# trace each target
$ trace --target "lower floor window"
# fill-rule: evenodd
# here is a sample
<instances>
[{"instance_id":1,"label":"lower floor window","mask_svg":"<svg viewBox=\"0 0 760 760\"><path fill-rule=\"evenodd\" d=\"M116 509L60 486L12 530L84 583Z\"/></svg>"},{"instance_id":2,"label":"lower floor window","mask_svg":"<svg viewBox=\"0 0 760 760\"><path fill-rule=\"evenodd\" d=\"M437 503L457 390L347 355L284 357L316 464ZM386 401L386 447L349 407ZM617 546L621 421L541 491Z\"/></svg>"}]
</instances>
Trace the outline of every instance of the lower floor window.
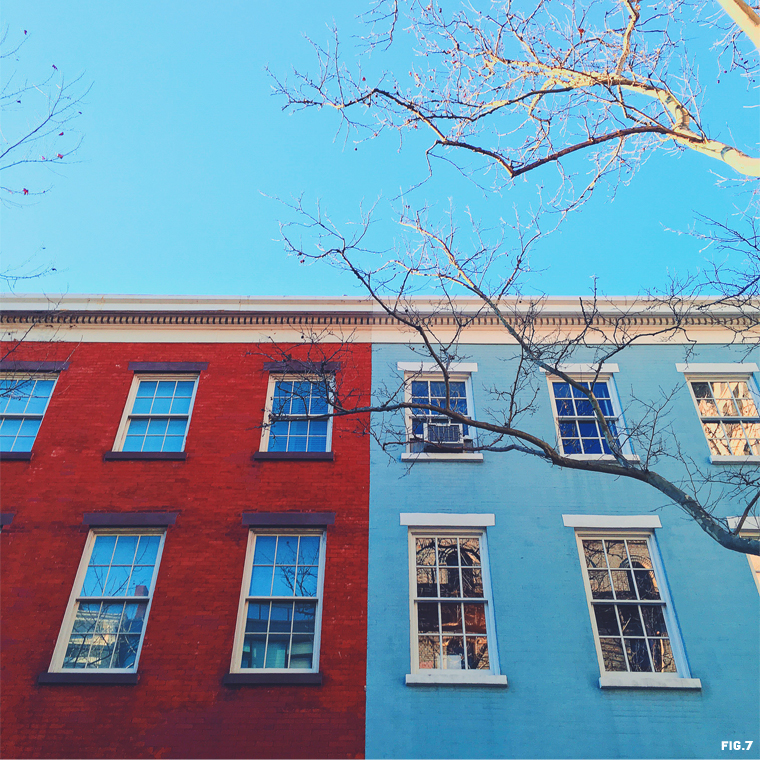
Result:
<instances>
[{"instance_id":1,"label":"lower floor window","mask_svg":"<svg viewBox=\"0 0 760 760\"><path fill-rule=\"evenodd\" d=\"M655 673L679 673L678 658L674 650L675 625L670 610L666 592L657 573L655 558L656 548L650 535L611 534L602 536L581 535L578 539L593 629L602 672Z\"/></svg>"},{"instance_id":2,"label":"lower floor window","mask_svg":"<svg viewBox=\"0 0 760 760\"><path fill-rule=\"evenodd\" d=\"M318 668L319 644L324 557L324 533L272 534L251 532L247 555L238 625L233 655L232 673L253 669L285 670L298 669L316 672Z\"/></svg>"},{"instance_id":3,"label":"lower floor window","mask_svg":"<svg viewBox=\"0 0 760 760\"><path fill-rule=\"evenodd\" d=\"M414 532L410 533L413 671L435 670L495 672L489 646L493 636L490 615L490 589L485 558L484 534L465 531Z\"/></svg>"},{"instance_id":4,"label":"lower floor window","mask_svg":"<svg viewBox=\"0 0 760 760\"><path fill-rule=\"evenodd\" d=\"M53 659L51 670L88 669L115 671L132 671L136 669L148 617L163 540L163 533L106 533L92 532L88 538L73 592Z\"/></svg>"}]
</instances>

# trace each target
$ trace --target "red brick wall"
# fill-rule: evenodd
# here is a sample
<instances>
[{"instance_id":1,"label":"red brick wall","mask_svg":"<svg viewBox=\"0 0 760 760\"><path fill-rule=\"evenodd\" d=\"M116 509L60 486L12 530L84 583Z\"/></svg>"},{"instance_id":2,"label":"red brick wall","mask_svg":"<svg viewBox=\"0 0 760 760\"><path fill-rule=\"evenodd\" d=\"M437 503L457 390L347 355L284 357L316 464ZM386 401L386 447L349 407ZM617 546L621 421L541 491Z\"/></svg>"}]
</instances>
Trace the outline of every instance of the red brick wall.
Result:
<instances>
[{"instance_id":1,"label":"red brick wall","mask_svg":"<svg viewBox=\"0 0 760 760\"><path fill-rule=\"evenodd\" d=\"M2 596L2 728L0 736L2 757L361 757L364 748L369 442L356 418L335 419L333 437L334 462L250 462L258 447L268 379L262 362L283 358L270 347L247 344L24 344L11 357L18 360L69 360L70 368L61 373L36 441L31 462L2 462L2 512L15 512L13 524L0 536ZM241 524L242 511L336 511L335 524L328 529L320 666L322 686L222 686L222 678L229 670L248 532ZM178 511L176 526L169 527L139 666L138 685L37 685L37 675L48 669L88 531L81 525L83 512ZM206 361L209 368L201 373L186 445L187 461L103 462L103 453L111 450L133 376L129 361ZM341 348L341 381L366 393L370 385L370 345L357 344ZM307 358L305 347L292 347L293 358Z\"/></svg>"}]
</instances>

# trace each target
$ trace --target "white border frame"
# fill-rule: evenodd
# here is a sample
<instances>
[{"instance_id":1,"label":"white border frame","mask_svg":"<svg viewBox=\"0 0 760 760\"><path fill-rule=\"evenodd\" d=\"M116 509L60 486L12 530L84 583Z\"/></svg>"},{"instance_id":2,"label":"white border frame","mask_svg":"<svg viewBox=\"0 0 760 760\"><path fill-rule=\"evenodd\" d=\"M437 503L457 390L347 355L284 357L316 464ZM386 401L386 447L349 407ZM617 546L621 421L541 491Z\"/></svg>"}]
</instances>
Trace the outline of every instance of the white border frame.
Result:
<instances>
[{"instance_id":1,"label":"white border frame","mask_svg":"<svg viewBox=\"0 0 760 760\"><path fill-rule=\"evenodd\" d=\"M4 413L0 414L0 419L25 418L40 417L40 425L29 452L32 451L46 414L56 388L60 373L58 372L45 372L37 373L25 371L5 371L0 373L0 379L5 380L18 380L22 381L29 380L53 380L53 387L47 401L44 409L41 415L33 414L16 415ZM2 453L16 453L17 450L2 451Z\"/></svg>"},{"instance_id":2,"label":"white border frame","mask_svg":"<svg viewBox=\"0 0 760 760\"><path fill-rule=\"evenodd\" d=\"M122 452L138 388L141 381L194 381L194 387L187 416L187 424L180 452L185 452L186 443L199 384L199 376L198 372L184 373L174 373L168 374L135 372L114 442L112 452ZM171 417L170 413L169 414L138 415L142 417ZM161 452L128 452L131 453L165 453Z\"/></svg>"},{"instance_id":3,"label":"white border frame","mask_svg":"<svg viewBox=\"0 0 760 760\"><path fill-rule=\"evenodd\" d=\"M630 524L628 528L618 527L614 528L602 525L595 527L576 527L574 531L583 584L600 675L599 688L662 688L701 689L701 681L691 677L686 654L655 535L653 529L643 529ZM661 598L664 603L664 614L670 643L678 673L653 673L609 672L605 670L604 663L594 610L593 599L582 544L583 539L646 540ZM651 516L639 516L644 518L651 520ZM614 605L615 601L610 599L610 604ZM594 518L599 516L584 516ZM626 518L616 518L621 521Z\"/></svg>"},{"instance_id":4,"label":"white border frame","mask_svg":"<svg viewBox=\"0 0 760 760\"><path fill-rule=\"evenodd\" d=\"M696 413L698 422L704 438L709 458L711 464L720 465L745 464L760 463L760 455L716 455L711 452L704 428L701 413L691 383L696 382L746 382L750 394L755 403L756 408L760 413L760 389L754 377L754 373L759 371L757 365L753 363L722 364L718 363L689 364L677 363L675 368L684 375L684 379ZM719 418L730 422L730 418Z\"/></svg>"},{"instance_id":5,"label":"white border frame","mask_svg":"<svg viewBox=\"0 0 760 760\"><path fill-rule=\"evenodd\" d=\"M324 581L326 558L326 530L307 526L296 526L264 528L252 526L249 531L241 589L229 673L234 674L293 674L318 673L321 647L322 612L324 601ZM244 668L240 666L244 641L247 607L254 557L256 536L281 536L283 535L308 536L320 536L320 553L318 571L315 623L315 632L312 665L312 669L298 668ZM273 597L254 597L264 599Z\"/></svg>"},{"instance_id":6,"label":"white border frame","mask_svg":"<svg viewBox=\"0 0 760 760\"><path fill-rule=\"evenodd\" d=\"M628 436L628 428L614 375L618 370L618 365L614 364L603 365L605 369L598 373L585 369L594 365L560 365L560 369L580 382L606 382L610 391L610 399L618 428L618 435L625 438L622 447L624 458L630 461L640 461L639 457L633 452L631 442ZM597 454L565 454L562 444L560 433L560 423L555 401L553 382L565 382L561 377L542 370L545 374L554 424L557 449L567 458L584 461L615 461L614 455L601 453Z\"/></svg>"},{"instance_id":7,"label":"white border frame","mask_svg":"<svg viewBox=\"0 0 760 760\"><path fill-rule=\"evenodd\" d=\"M142 649L145 639L166 537L166 527L124 527L120 528L92 528L89 532L75 578L64 616L55 645L48 672L55 673L111 674L116 673L133 673L137 672ZM133 668L64 668L63 664L78 606L78 602L96 538L104 535L135 535L142 536L159 535L160 539L140 640ZM131 597L123 597L126 602L130 602Z\"/></svg>"},{"instance_id":8,"label":"white border frame","mask_svg":"<svg viewBox=\"0 0 760 760\"><path fill-rule=\"evenodd\" d=\"M408 561L409 584L408 588L409 614L410 671L405 678L406 685L455 685L508 686L507 677L500 672L496 625L490 570L490 562L486 526L493 525L493 515L475 515L467 514L453 515L404 513L401 517L404 526L404 518L416 518L415 522L407 523ZM420 669L415 601L416 597L416 553L415 538L420 537L447 537L477 537L480 542L481 566L483 585L490 667L489 671Z\"/></svg>"},{"instance_id":9,"label":"white border frame","mask_svg":"<svg viewBox=\"0 0 760 760\"><path fill-rule=\"evenodd\" d=\"M276 382L285 382L306 381L314 383L322 382L325 378L306 373L286 373L270 372L268 382L265 408L264 413L264 424L261 432L259 452L268 452L268 448L271 426L272 408ZM333 417L331 415L327 421L327 431L326 448L324 453L332 452ZM308 452L278 452L283 454L290 453L310 453ZM334 372L330 374L334 382ZM330 404L328 399L328 408L333 409Z\"/></svg>"}]
</instances>

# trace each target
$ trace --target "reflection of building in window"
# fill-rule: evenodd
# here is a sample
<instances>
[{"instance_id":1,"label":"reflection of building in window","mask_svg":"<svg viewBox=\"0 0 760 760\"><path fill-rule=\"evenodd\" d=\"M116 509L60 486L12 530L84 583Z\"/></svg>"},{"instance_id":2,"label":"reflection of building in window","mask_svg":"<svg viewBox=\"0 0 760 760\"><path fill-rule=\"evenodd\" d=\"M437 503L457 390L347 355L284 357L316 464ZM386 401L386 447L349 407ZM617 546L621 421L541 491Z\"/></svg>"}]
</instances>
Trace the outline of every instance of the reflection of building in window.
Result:
<instances>
[{"instance_id":1,"label":"reflection of building in window","mask_svg":"<svg viewBox=\"0 0 760 760\"><path fill-rule=\"evenodd\" d=\"M329 413L326 381L315 381L300 379L281 379L275 381L271 394L267 450L271 452L325 452L330 450L329 445L330 424L328 419L316 420L307 418L311 416L323 415Z\"/></svg>"},{"instance_id":2,"label":"reflection of building in window","mask_svg":"<svg viewBox=\"0 0 760 760\"><path fill-rule=\"evenodd\" d=\"M472 448L473 444L468 426L460 424L443 415L437 415L435 411L423 409L413 409L410 413L409 451L434 453L439 452L460 452ZM446 383L442 380L415 379L411 381L411 399L413 403L426 404L443 409L446 408ZM449 405L450 409L463 415L468 415L467 385L465 381L451 380L449 384Z\"/></svg>"},{"instance_id":3,"label":"reflection of building in window","mask_svg":"<svg viewBox=\"0 0 760 760\"><path fill-rule=\"evenodd\" d=\"M235 670L260 669L305 669L313 671L318 670L318 650L320 607L322 583L321 559L323 534L293 534L263 535L253 536L250 582L247 591L243 619L238 622L245 630L237 632L241 641Z\"/></svg>"},{"instance_id":4,"label":"reflection of building in window","mask_svg":"<svg viewBox=\"0 0 760 760\"><path fill-rule=\"evenodd\" d=\"M626 539L601 538L582 538L582 553L592 609L592 623L600 652L604 671L677 673L668 627L666 603L662 597L646 538Z\"/></svg>"},{"instance_id":5,"label":"reflection of building in window","mask_svg":"<svg viewBox=\"0 0 760 760\"><path fill-rule=\"evenodd\" d=\"M127 452L183 452L197 383L195 378L178 379L174 378L146 377L135 378L127 403L128 412L122 421L116 441L115 450Z\"/></svg>"},{"instance_id":6,"label":"reflection of building in window","mask_svg":"<svg viewBox=\"0 0 760 760\"><path fill-rule=\"evenodd\" d=\"M489 650L488 611L489 598L484 585L480 535L442 535L418 534L413 537L414 546L416 589L414 600L415 645L418 669L467 670L490 671Z\"/></svg>"},{"instance_id":7,"label":"reflection of building in window","mask_svg":"<svg viewBox=\"0 0 760 760\"><path fill-rule=\"evenodd\" d=\"M760 456L760 417L755 399L746 380L707 380L689 382L711 454L719 456Z\"/></svg>"},{"instance_id":8,"label":"reflection of building in window","mask_svg":"<svg viewBox=\"0 0 760 760\"><path fill-rule=\"evenodd\" d=\"M555 417L557 421L562 448L564 455L593 454L612 454L596 416L591 401L579 389L572 387L569 383L551 380L550 385L553 396ZM615 410L611 394L610 381L594 382L592 390L612 435L618 440L618 415ZM583 388L590 389L590 384L582 381Z\"/></svg>"},{"instance_id":9,"label":"reflection of building in window","mask_svg":"<svg viewBox=\"0 0 760 760\"><path fill-rule=\"evenodd\" d=\"M55 384L55 378L15 377L8 376L0 378L0 452L30 452L32 448Z\"/></svg>"},{"instance_id":10,"label":"reflection of building in window","mask_svg":"<svg viewBox=\"0 0 760 760\"><path fill-rule=\"evenodd\" d=\"M72 609L67 616L69 631L64 652L56 653L52 670L68 669L136 670L139 649L143 639L162 535L114 534L91 536L87 568Z\"/></svg>"}]
</instances>

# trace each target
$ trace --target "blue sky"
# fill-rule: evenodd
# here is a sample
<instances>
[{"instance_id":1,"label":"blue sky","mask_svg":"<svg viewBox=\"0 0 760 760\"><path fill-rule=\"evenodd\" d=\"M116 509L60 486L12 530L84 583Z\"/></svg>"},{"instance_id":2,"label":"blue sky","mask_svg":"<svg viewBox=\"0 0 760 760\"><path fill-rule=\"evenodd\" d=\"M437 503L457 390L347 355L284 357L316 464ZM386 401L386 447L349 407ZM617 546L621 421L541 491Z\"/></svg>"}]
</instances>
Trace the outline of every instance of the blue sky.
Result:
<instances>
[{"instance_id":1,"label":"blue sky","mask_svg":"<svg viewBox=\"0 0 760 760\"><path fill-rule=\"evenodd\" d=\"M360 295L352 279L321 265L304 266L284 254L277 222L289 216L278 200L302 196L308 205L319 201L337 222L356 220L360 203L369 206L379 197L389 199L425 175L419 151L401 150L391 136L356 146L336 137L336 115L323 112L284 113L264 67L285 75L291 66L308 69L314 57L304 35L324 43L333 20L346 34L345 52L352 57L350 34L356 30L355 14L363 8L356 2L299 2L145 3L21 2L7 0L2 19L10 43L29 33L16 61L4 61L3 78L14 70L31 80L44 78L53 64L69 79L80 74L92 85L76 127L85 135L75 163L52 171L30 169L17 180L31 189L52 188L45 195L2 208L2 269L22 273L52 263L56 272L15 286L19 292L263 295ZM747 197L716 184L718 163L694 154L675 155L653 154L629 186L620 188L613 201L603 187L583 209L534 249L527 289L557 295L588 294L593 274L606 294L627 294L664 285L667 273L683 273L705 263L697 240L667 230L688 230L697 212L725 220ZM716 84L716 65L708 56L702 67L708 125L727 140L729 128L746 142L757 138L757 110L747 109L757 98L731 83ZM470 205L486 223L509 212L515 200L508 195L487 195L442 173L415 196L444 210L451 200L460 211ZM374 238L379 247L390 248L399 237L382 202ZM390 59L385 66L407 66L406 62Z\"/></svg>"}]
</instances>

